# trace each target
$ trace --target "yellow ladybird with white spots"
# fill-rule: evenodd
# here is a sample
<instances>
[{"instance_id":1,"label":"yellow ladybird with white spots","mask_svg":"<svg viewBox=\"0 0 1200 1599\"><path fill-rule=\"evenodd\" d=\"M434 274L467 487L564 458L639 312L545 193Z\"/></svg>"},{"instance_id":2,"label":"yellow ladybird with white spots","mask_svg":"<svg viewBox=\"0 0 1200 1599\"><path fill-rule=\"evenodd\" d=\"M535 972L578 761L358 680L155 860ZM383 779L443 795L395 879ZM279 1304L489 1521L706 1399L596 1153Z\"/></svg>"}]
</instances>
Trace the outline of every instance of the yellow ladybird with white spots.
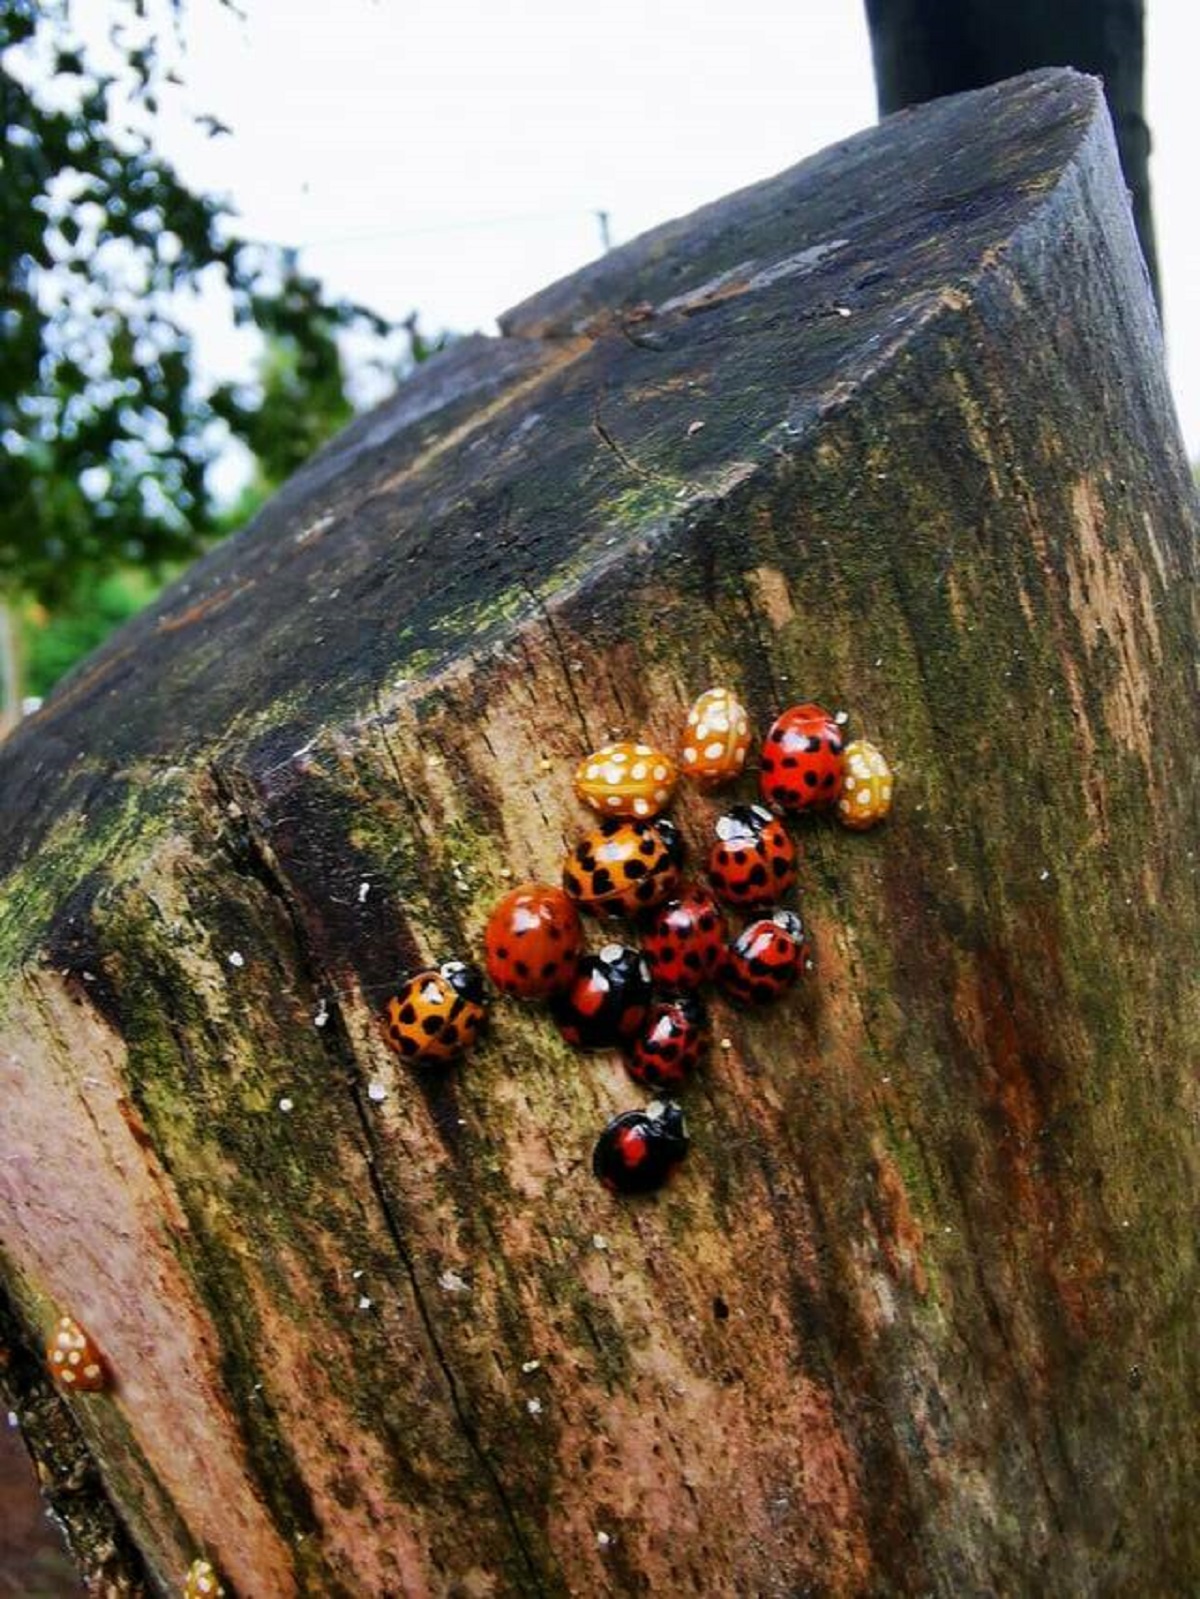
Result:
<instances>
[{"instance_id":1,"label":"yellow ladybird with white spots","mask_svg":"<svg viewBox=\"0 0 1200 1599\"><path fill-rule=\"evenodd\" d=\"M736 778L743 770L749 749L751 736L747 711L732 690L720 687L710 689L700 695L689 711L682 749L682 767L687 774L704 785L714 787Z\"/></svg>"},{"instance_id":2,"label":"yellow ladybird with white spots","mask_svg":"<svg viewBox=\"0 0 1200 1599\"><path fill-rule=\"evenodd\" d=\"M109 1386L109 1376L103 1356L91 1338L73 1317L64 1314L58 1321L46 1347L47 1367L56 1384L65 1391L97 1392Z\"/></svg>"},{"instance_id":3,"label":"yellow ladybird with white spots","mask_svg":"<svg viewBox=\"0 0 1200 1599\"><path fill-rule=\"evenodd\" d=\"M894 781L893 773L883 754L869 741L858 739L846 745L843 760L843 786L836 813L839 821L847 828L858 831L870 829L884 820L891 810Z\"/></svg>"},{"instance_id":4,"label":"yellow ladybird with white spots","mask_svg":"<svg viewBox=\"0 0 1200 1599\"><path fill-rule=\"evenodd\" d=\"M211 1562L198 1558L192 1562L187 1574L183 1591L184 1599L225 1599L227 1591L221 1582Z\"/></svg>"},{"instance_id":5,"label":"yellow ladybird with white spots","mask_svg":"<svg viewBox=\"0 0 1200 1599\"><path fill-rule=\"evenodd\" d=\"M678 768L669 757L645 743L619 742L604 746L586 757L577 768L574 779L575 792L582 803L601 815L647 820L655 816L669 803L678 778Z\"/></svg>"}]
</instances>

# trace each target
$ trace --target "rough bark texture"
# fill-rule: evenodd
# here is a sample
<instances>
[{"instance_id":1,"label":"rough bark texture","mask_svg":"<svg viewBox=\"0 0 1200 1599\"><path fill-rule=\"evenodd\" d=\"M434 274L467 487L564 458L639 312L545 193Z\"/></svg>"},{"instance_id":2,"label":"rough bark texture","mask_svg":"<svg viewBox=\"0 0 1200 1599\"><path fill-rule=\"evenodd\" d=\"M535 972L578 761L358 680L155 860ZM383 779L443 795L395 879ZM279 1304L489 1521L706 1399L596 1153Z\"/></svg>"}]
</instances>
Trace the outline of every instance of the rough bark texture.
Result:
<instances>
[{"instance_id":1,"label":"rough bark texture","mask_svg":"<svg viewBox=\"0 0 1200 1599\"><path fill-rule=\"evenodd\" d=\"M1144 112L1144 0L866 0L881 116L946 95L982 87L1035 68L1051 66L1072 67L1102 78L1144 257L1157 292L1158 277L1149 170L1151 136Z\"/></svg>"},{"instance_id":2,"label":"rough bark texture","mask_svg":"<svg viewBox=\"0 0 1200 1599\"><path fill-rule=\"evenodd\" d=\"M509 314L503 338L460 343L312 463L258 518L99 654L7 745L0 767L3 1261L14 1403L35 1455L78 1476L60 1503L84 1565L105 1592L169 1591L197 1548L211 1550L241 1595L730 1594L1181 1594L1200 1584L1197 1277L1197 749L1194 502L1162 372L1159 337L1098 85L1055 71L903 115L771 181L640 240ZM730 1042L691 1094L692 1160L657 1202L617 1203L588 1174L594 1132L638 1097L615 1058L573 1055L535 1009L498 1005L490 1041L460 1070L437 1076L400 1065L379 1040L375 1012L402 967L472 949L506 874L550 876L582 820L568 787L576 757L611 731L673 741L692 695L721 680L742 688L759 722L799 696L844 706L899 759L898 810L878 835L812 830L802 884L821 966L806 997L753 1019L717 1014ZM86 1322L120 1377L113 1394L67 1407L47 1391L31 1353L59 1305ZM687 793L678 813L695 833L715 806Z\"/></svg>"}]
</instances>

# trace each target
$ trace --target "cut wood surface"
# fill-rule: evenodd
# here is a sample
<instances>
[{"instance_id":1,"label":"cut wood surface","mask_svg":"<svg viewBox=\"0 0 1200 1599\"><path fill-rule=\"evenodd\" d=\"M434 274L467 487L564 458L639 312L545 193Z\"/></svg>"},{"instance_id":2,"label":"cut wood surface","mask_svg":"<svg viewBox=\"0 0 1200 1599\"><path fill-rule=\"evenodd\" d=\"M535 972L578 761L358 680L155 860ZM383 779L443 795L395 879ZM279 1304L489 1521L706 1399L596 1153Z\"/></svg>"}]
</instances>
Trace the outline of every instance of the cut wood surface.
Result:
<instances>
[{"instance_id":1,"label":"cut wood surface","mask_svg":"<svg viewBox=\"0 0 1200 1599\"><path fill-rule=\"evenodd\" d=\"M1056 70L900 115L776 178L638 240L508 314L501 337L463 339L317 457L265 510L82 667L0 754L0 1261L9 1399L96 1593L174 1593L192 1556L208 1551L237 1595L1180 1595L1200 1587L1197 1291L1198 753L1195 501L1164 378L1159 335L1098 85ZM737 686L761 729L790 701L820 699L896 759L897 809L875 834L807 828L801 886L820 966L804 995L752 1018L717 1009L715 1058L688 1095L692 1156L657 1200L621 1203L594 1183L588 1156L605 1119L642 1099L615 1056L572 1053L536 1008L497 1003L489 1039L460 1069L433 1073L401 1063L381 1041L377 1013L406 967L476 952L489 905L516 878L555 879L562 850L586 822L569 789L577 758L611 734L676 746L686 705L712 682ZM84 1323L117 1373L112 1394L61 1400L42 1378L39 1344L60 1308ZM674 814L699 839L718 803L687 791Z\"/></svg>"}]
</instances>

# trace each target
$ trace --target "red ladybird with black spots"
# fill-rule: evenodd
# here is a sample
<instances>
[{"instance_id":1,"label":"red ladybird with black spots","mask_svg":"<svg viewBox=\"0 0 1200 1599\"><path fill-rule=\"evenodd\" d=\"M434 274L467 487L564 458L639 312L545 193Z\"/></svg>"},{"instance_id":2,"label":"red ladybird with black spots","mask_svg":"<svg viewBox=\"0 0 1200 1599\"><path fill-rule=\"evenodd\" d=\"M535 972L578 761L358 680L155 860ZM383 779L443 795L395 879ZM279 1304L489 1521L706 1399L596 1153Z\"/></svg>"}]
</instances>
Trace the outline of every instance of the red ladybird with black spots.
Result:
<instances>
[{"instance_id":1,"label":"red ladybird with black spots","mask_svg":"<svg viewBox=\"0 0 1200 1599\"><path fill-rule=\"evenodd\" d=\"M551 1015L565 1041L579 1049L613 1048L634 1037L644 1025L652 997L652 983L648 964L638 949L611 943L595 954L581 956L572 984L551 1002Z\"/></svg>"},{"instance_id":2,"label":"red ladybird with black spots","mask_svg":"<svg viewBox=\"0 0 1200 1599\"><path fill-rule=\"evenodd\" d=\"M708 875L718 895L732 906L751 907L775 903L796 881L796 847L782 822L760 805L742 805L734 807L718 819L715 827L716 837L709 854Z\"/></svg>"},{"instance_id":3,"label":"red ladybird with black spots","mask_svg":"<svg viewBox=\"0 0 1200 1599\"><path fill-rule=\"evenodd\" d=\"M574 903L562 889L536 882L523 883L502 897L490 914L485 931L486 973L500 991L526 999L545 999L567 987L574 979L582 941L580 918Z\"/></svg>"},{"instance_id":4,"label":"red ladybird with black spots","mask_svg":"<svg viewBox=\"0 0 1200 1599\"><path fill-rule=\"evenodd\" d=\"M843 731L837 720L819 705L809 702L789 708L776 719L763 742L760 758L760 792L768 804L780 812L797 813L828 808L836 804L842 792L845 740Z\"/></svg>"},{"instance_id":5,"label":"red ladybird with black spots","mask_svg":"<svg viewBox=\"0 0 1200 1599\"><path fill-rule=\"evenodd\" d=\"M658 1092L677 1092L705 1058L712 1039L706 1008L696 994L688 993L659 1001L652 1006L646 1023L630 1048L627 1057L627 1066L631 1076L645 1087Z\"/></svg>"},{"instance_id":6,"label":"red ladybird with black spots","mask_svg":"<svg viewBox=\"0 0 1200 1599\"><path fill-rule=\"evenodd\" d=\"M772 917L760 919L748 925L731 946L721 980L721 987L737 1005L748 1007L770 1003L782 996L801 974L813 970L812 951L801 918L792 910L777 910Z\"/></svg>"},{"instance_id":7,"label":"red ladybird with black spots","mask_svg":"<svg viewBox=\"0 0 1200 1599\"><path fill-rule=\"evenodd\" d=\"M716 979L724 961L728 936L728 925L724 914L713 895L698 885L688 883L677 897L667 902L643 921L642 947L657 987L672 992L691 990Z\"/></svg>"},{"instance_id":8,"label":"red ladybird with black spots","mask_svg":"<svg viewBox=\"0 0 1200 1599\"><path fill-rule=\"evenodd\" d=\"M689 1142L682 1109L671 1101L655 1101L644 1110L627 1111L611 1120L600 1135L593 1153L593 1174L612 1192L623 1195L647 1194L663 1186L687 1155Z\"/></svg>"}]
</instances>

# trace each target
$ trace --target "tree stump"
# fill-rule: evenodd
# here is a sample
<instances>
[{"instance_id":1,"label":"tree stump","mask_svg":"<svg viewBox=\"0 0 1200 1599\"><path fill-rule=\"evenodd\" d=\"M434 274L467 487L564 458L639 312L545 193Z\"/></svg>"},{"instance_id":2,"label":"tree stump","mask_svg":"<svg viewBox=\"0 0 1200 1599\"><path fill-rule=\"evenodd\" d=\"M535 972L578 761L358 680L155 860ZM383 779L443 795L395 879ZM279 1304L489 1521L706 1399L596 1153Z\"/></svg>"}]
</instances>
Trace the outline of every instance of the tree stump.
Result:
<instances>
[{"instance_id":1,"label":"tree stump","mask_svg":"<svg viewBox=\"0 0 1200 1599\"><path fill-rule=\"evenodd\" d=\"M316 458L260 515L94 657L5 748L0 766L3 1315L10 1400L96 1592L176 1592L189 1559L208 1551L238 1595L1180 1595L1200 1583L1197 1291L1197 763L1195 502L1164 379L1158 330L1098 85L1052 70L908 113L610 255L507 315L501 337L462 340ZM657 1201L619 1202L590 1177L591 1143L608 1116L641 1100L615 1056L571 1053L538 1009L499 1003L488 1043L452 1072L412 1069L384 1047L377 1013L404 968L477 950L488 907L516 878L553 878L583 820L569 788L577 757L612 733L676 745L685 706L711 682L738 686L761 728L786 703L816 697L898 757L897 809L877 834L808 831L802 885L819 964L805 995L761 1015L716 1014L722 1048L690 1095L691 1159ZM60 1308L86 1324L117 1374L111 1394L63 1400L45 1384L38 1346ZM689 792L675 813L696 839L717 803Z\"/></svg>"}]
</instances>

